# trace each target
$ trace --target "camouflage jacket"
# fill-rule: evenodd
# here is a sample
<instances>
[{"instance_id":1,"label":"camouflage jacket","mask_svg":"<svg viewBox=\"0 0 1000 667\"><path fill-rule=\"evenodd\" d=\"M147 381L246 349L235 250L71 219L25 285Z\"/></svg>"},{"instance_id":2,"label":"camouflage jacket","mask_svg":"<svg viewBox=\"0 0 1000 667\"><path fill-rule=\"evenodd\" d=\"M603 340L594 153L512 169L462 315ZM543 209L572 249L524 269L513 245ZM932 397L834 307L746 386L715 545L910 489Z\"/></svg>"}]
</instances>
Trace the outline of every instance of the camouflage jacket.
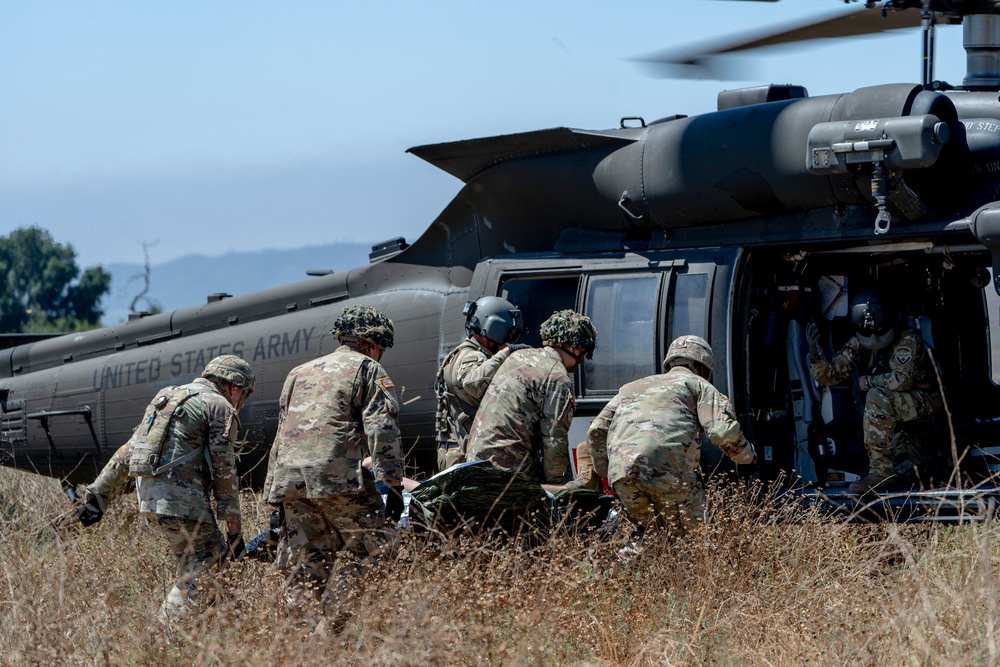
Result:
<instances>
[{"instance_id":1,"label":"camouflage jacket","mask_svg":"<svg viewBox=\"0 0 1000 667\"><path fill-rule=\"evenodd\" d=\"M863 375L868 375L870 387L880 387L892 391L930 390L935 388L933 372L920 333L912 328L903 331L891 350L871 351L862 347L854 335L831 360L810 353L809 358L812 377L821 384L828 385L838 384L849 379L855 371Z\"/></svg>"},{"instance_id":2,"label":"camouflage jacket","mask_svg":"<svg viewBox=\"0 0 1000 667\"><path fill-rule=\"evenodd\" d=\"M176 412L167 432L160 459L161 465L181 457L202 445L206 446L206 454L155 477L137 478L137 490L140 512L212 522L213 516L210 495L215 497L217 519L221 521L240 521L240 504L234 446L240 423L235 409L211 381L197 377L190 385L198 385L199 394L190 398Z\"/></svg>"},{"instance_id":3,"label":"camouflage jacket","mask_svg":"<svg viewBox=\"0 0 1000 667\"><path fill-rule=\"evenodd\" d=\"M514 352L496 373L484 397L471 429L468 444L468 460L489 460L499 467L508 470L519 470L546 483L562 484L569 464L567 434L575 411L575 402L573 381L556 350L547 347L538 349L525 349Z\"/></svg>"},{"instance_id":4,"label":"camouflage jacket","mask_svg":"<svg viewBox=\"0 0 1000 667\"><path fill-rule=\"evenodd\" d=\"M87 491L106 500L110 500L117 496L125 486L129 478L129 459L131 451L129 440L118 449L104 467L96 479L87 487Z\"/></svg>"},{"instance_id":5,"label":"camouflage jacket","mask_svg":"<svg viewBox=\"0 0 1000 667\"><path fill-rule=\"evenodd\" d=\"M376 480L392 483L401 481L403 470L400 433L397 422L398 405L393 384L383 367L376 361L346 346L341 346L329 355L294 368L286 378L279 400L279 420L277 434L271 449L264 492L268 502L279 503L285 500L367 494L363 476L370 474L362 466L363 459L370 455Z\"/></svg>"},{"instance_id":6,"label":"camouflage jacket","mask_svg":"<svg viewBox=\"0 0 1000 667\"><path fill-rule=\"evenodd\" d=\"M613 483L626 478L638 479L650 484L673 489L698 487L697 474L700 462L700 439L703 434L736 463L751 463L754 450L744 436L729 399L706 380L682 366L675 366L666 373L649 376L625 385L591 423L587 437L596 472Z\"/></svg>"},{"instance_id":7,"label":"camouflage jacket","mask_svg":"<svg viewBox=\"0 0 1000 667\"><path fill-rule=\"evenodd\" d=\"M463 449L475 414L484 395L497 370L512 351L506 347L494 354L473 338L467 338L449 353L438 373L436 385L438 393L438 442L445 443L450 442L459 443Z\"/></svg>"}]
</instances>

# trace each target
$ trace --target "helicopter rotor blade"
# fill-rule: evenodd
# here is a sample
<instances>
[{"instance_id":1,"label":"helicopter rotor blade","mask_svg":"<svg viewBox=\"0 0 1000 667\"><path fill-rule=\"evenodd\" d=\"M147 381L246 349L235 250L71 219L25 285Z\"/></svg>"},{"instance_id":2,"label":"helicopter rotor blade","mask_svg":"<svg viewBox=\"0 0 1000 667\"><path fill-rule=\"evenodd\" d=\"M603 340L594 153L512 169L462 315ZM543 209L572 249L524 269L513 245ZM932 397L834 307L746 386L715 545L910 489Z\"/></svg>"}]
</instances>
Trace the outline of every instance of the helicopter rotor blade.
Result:
<instances>
[{"instance_id":1,"label":"helicopter rotor blade","mask_svg":"<svg viewBox=\"0 0 1000 667\"><path fill-rule=\"evenodd\" d=\"M757 48L831 38L861 36L921 26L921 15L920 11L888 11L883 18L880 8L860 7L818 20L791 25L776 31L730 36L711 43L704 43L692 47L667 49L631 58L651 76L663 78L743 78L742 68L731 55Z\"/></svg>"}]
</instances>

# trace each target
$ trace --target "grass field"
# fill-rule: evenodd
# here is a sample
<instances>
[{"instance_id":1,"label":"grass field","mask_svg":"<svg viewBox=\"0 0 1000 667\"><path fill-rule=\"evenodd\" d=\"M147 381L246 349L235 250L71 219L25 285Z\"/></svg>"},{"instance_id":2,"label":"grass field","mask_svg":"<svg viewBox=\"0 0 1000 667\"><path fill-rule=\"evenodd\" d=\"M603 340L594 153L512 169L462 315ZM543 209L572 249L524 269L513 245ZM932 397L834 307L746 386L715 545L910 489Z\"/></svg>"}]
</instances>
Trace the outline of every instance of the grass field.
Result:
<instances>
[{"instance_id":1,"label":"grass field","mask_svg":"<svg viewBox=\"0 0 1000 667\"><path fill-rule=\"evenodd\" d=\"M546 538L533 548L498 548L468 539L432 544L416 536L405 541L399 557L370 569L343 634L302 631L286 617L281 579L267 563L244 559L219 576L220 600L201 615L177 627L169 643L154 617L172 580L173 564L165 545L139 519L132 496L119 500L98 526L60 537L47 528L48 522L68 507L55 480L4 469L0 471L0 663L16 665L420 665L689 665L712 664L751 665L994 665L1000 663L999 533L995 523L955 526L826 524L810 513L795 515L731 488L714 493L710 524L680 542L653 541L638 560L622 565L614 557L625 536L583 539L563 534ZM265 524L269 509L249 493L243 500L247 534Z\"/></svg>"}]
</instances>

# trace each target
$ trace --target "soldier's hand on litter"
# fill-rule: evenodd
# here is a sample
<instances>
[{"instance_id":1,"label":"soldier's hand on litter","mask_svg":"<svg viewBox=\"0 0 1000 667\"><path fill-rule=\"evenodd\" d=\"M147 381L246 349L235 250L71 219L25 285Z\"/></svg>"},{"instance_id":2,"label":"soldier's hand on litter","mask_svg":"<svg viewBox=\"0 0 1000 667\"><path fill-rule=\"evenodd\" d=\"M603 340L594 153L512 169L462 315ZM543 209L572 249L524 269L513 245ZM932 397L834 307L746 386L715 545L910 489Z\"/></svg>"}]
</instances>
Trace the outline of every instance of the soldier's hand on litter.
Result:
<instances>
[{"instance_id":1,"label":"soldier's hand on litter","mask_svg":"<svg viewBox=\"0 0 1000 667\"><path fill-rule=\"evenodd\" d=\"M404 503L402 495L402 487L399 483L394 485L388 485L385 508L386 518L394 523L398 522L404 510Z\"/></svg>"},{"instance_id":2,"label":"soldier's hand on litter","mask_svg":"<svg viewBox=\"0 0 1000 667\"><path fill-rule=\"evenodd\" d=\"M870 380L871 376L867 375L861 375L858 380L858 387L859 391L863 392L867 392L871 388L871 384Z\"/></svg>"},{"instance_id":3,"label":"soldier's hand on litter","mask_svg":"<svg viewBox=\"0 0 1000 667\"><path fill-rule=\"evenodd\" d=\"M806 336L808 343L810 353L816 356L823 356L823 350L820 338L820 334L818 326L816 323L809 323L806 328Z\"/></svg>"},{"instance_id":4,"label":"soldier's hand on litter","mask_svg":"<svg viewBox=\"0 0 1000 667\"><path fill-rule=\"evenodd\" d=\"M103 512L100 507L96 502L92 504L88 502L77 508L75 512L75 516L82 526L88 527L96 523L100 522L103 516Z\"/></svg>"},{"instance_id":5,"label":"soldier's hand on litter","mask_svg":"<svg viewBox=\"0 0 1000 667\"><path fill-rule=\"evenodd\" d=\"M246 553L246 548L242 533L236 533L227 535L228 541L228 555L231 560L237 561L243 558Z\"/></svg>"}]
</instances>

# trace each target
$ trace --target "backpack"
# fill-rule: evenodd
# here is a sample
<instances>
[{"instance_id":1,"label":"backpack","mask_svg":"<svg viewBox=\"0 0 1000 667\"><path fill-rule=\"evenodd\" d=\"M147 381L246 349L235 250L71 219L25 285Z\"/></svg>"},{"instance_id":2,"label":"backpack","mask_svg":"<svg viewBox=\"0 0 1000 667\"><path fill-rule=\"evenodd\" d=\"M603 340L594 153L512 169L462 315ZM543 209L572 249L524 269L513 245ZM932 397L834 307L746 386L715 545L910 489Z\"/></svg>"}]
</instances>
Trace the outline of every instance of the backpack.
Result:
<instances>
[{"instance_id":1,"label":"backpack","mask_svg":"<svg viewBox=\"0 0 1000 667\"><path fill-rule=\"evenodd\" d=\"M177 410L190 398L205 391L196 385L187 385L180 387L167 387L158 392L145 411L142 421L131 438L131 447L129 459L129 477L156 477L182 464L194 459L204 451L204 444L194 450L163 465L160 464L162 449L171 423Z\"/></svg>"}]
</instances>

